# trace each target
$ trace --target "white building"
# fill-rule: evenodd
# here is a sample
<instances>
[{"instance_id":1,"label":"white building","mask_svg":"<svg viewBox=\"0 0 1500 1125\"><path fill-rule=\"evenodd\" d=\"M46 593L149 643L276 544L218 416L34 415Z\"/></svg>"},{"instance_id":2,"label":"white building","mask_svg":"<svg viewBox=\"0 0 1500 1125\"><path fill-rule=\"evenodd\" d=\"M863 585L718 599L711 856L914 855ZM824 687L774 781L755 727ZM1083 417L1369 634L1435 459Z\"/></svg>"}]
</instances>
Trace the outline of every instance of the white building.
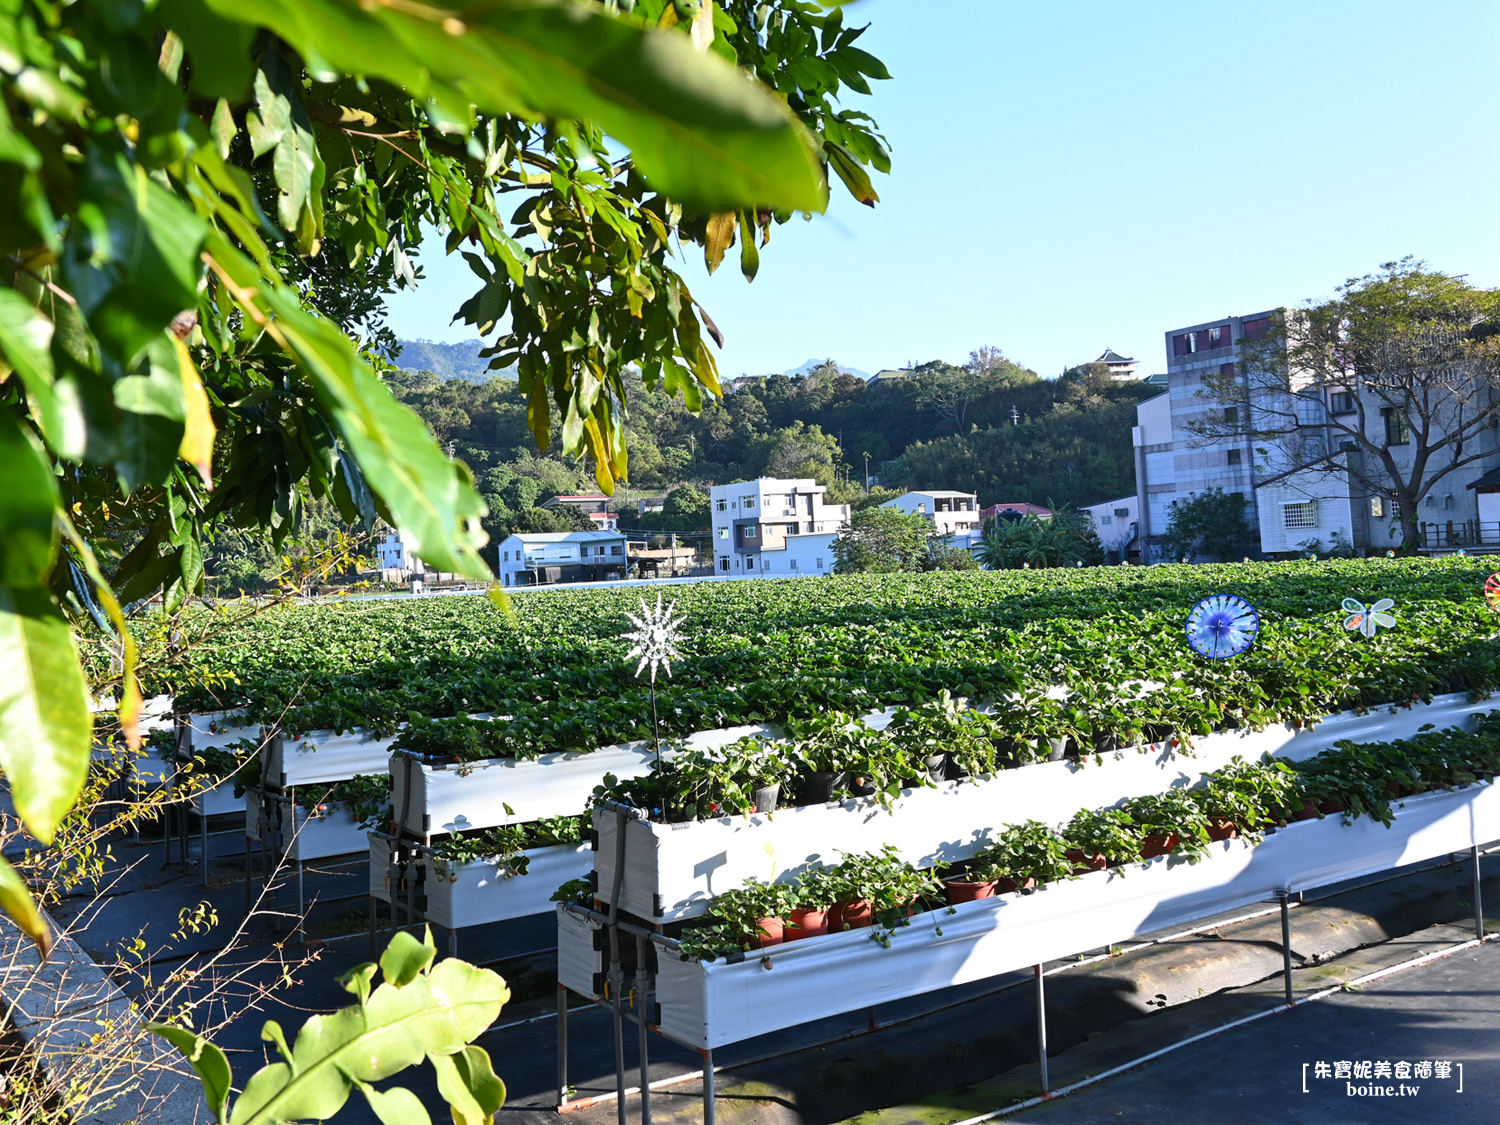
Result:
<instances>
[{"instance_id":1,"label":"white building","mask_svg":"<svg viewBox=\"0 0 1500 1125\"><path fill-rule=\"evenodd\" d=\"M779 577L826 574L833 572L832 540L849 523L850 509L848 505L829 505L824 502L825 487L810 478L789 479L763 478L711 488L710 496L715 574L724 577Z\"/></svg>"},{"instance_id":2,"label":"white building","mask_svg":"<svg viewBox=\"0 0 1500 1125\"><path fill-rule=\"evenodd\" d=\"M946 539L955 538L965 541L961 545L966 545L968 540L978 536L981 519L977 503L977 494L947 490L911 491L884 503L882 507L893 508L908 514L920 514L933 525L933 534Z\"/></svg>"},{"instance_id":3,"label":"white building","mask_svg":"<svg viewBox=\"0 0 1500 1125\"><path fill-rule=\"evenodd\" d=\"M628 564L625 534L620 532L597 530L560 533L517 533L502 541L497 548L499 577L502 586L509 587L621 579L626 576Z\"/></svg>"},{"instance_id":4,"label":"white building","mask_svg":"<svg viewBox=\"0 0 1500 1125\"><path fill-rule=\"evenodd\" d=\"M1113 378L1120 381L1137 380L1142 378L1139 372L1139 362L1132 358L1122 356L1111 348L1107 348L1093 363L1108 367Z\"/></svg>"},{"instance_id":5,"label":"white building","mask_svg":"<svg viewBox=\"0 0 1500 1125\"><path fill-rule=\"evenodd\" d=\"M412 551L410 539L405 533L389 530L376 546L376 559L378 568L383 571L399 571L406 572L422 569L421 564Z\"/></svg>"},{"instance_id":6,"label":"white building","mask_svg":"<svg viewBox=\"0 0 1500 1125\"><path fill-rule=\"evenodd\" d=\"M559 509L565 507L583 512L602 530L616 530L618 525L617 515L609 511L610 498L601 494L556 495L539 505L544 509Z\"/></svg>"},{"instance_id":7,"label":"white building","mask_svg":"<svg viewBox=\"0 0 1500 1125\"><path fill-rule=\"evenodd\" d=\"M1091 521L1105 551L1111 553L1118 558L1125 558L1135 547L1139 505L1138 497L1132 495L1094 505L1084 507L1080 509Z\"/></svg>"},{"instance_id":8,"label":"white building","mask_svg":"<svg viewBox=\"0 0 1500 1125\"><path fill-rule=\"evenodd\" d=\"M1292 554L1317 544L1326 549L1337 543L1381 552L1399 538L1399 515L1391 497L1358 482L1358 471L1378 479L1376 467L1360 464L1371 456L1331 422L1348 423L1362 411L1366 438L1390 450L1402 472L1412 459L1409 420L1374 397L1335 387L1307 395L1308 384L1298 384L1295 395L1261 384L1246 366L1246 343L1266 337L1284 310L1275 309L1245 317L1231 317L1166 333L1169 390L1138 405L1134 438L1140 542L1149 548L1144 561L1163 561L1160 539L1166 532L1172 503L1214 488L1242 498L1264 554ZM1478 539L1493 459L1488 457L1454 471L1423 500L1422 518L1437 546ZM1194 424L1222 422L1221 430L1230 435L1241 409L1250 410L1252 427L1277 428L1295 411L1300 431L1276 441L1237 436L1210 438L1193 431ZM1219 401L1210 393L1204 376L1245 380L1235 402ZM1335 451L1337 465L1281 474L1326 450ZM1270 415L1276 422L1256 422Z\"/></svg>"}]
</instances>

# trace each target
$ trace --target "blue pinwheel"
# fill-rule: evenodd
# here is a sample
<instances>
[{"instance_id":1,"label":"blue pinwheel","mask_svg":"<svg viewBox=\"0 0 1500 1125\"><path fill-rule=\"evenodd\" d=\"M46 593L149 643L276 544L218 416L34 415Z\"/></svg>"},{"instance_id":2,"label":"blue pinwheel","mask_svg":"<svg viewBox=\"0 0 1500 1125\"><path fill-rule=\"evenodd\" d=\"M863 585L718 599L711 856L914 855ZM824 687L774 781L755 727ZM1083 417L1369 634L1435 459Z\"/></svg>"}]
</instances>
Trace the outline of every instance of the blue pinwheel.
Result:
<instances>
[{"instance_id":1,"label":"blue pinwheel","mask_svg":"<svg viewBox=\"0 0 1500 1125\"><path fill-rule=\"evenodd\" d=\"M1186 620L1186 636L1189 644L1198 654L1211 659L1224 659L1239 655L1249 649L1257 637L1260 626L1259 612L1246 600L1236 595L1216 594L1203 599L1193 607Z\"/></svg>"}]
</instances>

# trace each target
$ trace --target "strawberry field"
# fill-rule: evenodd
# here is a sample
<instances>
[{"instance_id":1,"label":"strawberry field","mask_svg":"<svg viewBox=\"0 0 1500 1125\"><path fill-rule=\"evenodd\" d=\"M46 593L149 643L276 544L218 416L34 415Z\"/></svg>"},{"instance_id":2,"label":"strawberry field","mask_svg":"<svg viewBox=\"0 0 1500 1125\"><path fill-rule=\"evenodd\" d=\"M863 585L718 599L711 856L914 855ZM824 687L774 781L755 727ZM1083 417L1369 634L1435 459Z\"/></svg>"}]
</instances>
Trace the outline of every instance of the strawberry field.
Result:
<instances>
[{"instance_id":1,"label":"strawberry field","mask_svg":"<svg viewBox=\"0 0 1500 1125\"><path fill-rule=\"evenodd\" d=\"M1081 753L1180 732L1295 722L1366 705L1500 687L1500 628L1481 591L1491 567L1480 559L1460 557L885 576L697 583L662 591L684 618L682 658L657 688L663 735L925 702L942 692L998 704L999 721L1014 738L1065 738ZM390 732L409 722L404 739L410 749L473 760L588 749L651 734L647 686L626 656L624 611L639 609L639 588L539 591L515 598L511 618L482 597L334 603L270 610L188 647L189 671L180 681L149 686L177 692L179 709L206 711L245 706L251 718L292 732L328 728ZM1256 605L1263 624L1255 647L1235 660L1212 662L1195 655L1184 641L1183 618L1197 600L1216 591L1237 593ZM1344 628L1343 599L1393 599L1397 624L1370 638ZM423 722L479 713L507 716L504 722ZM185 625L188 633L209 622L206 612Z\"/></svg>"}]
</instances>

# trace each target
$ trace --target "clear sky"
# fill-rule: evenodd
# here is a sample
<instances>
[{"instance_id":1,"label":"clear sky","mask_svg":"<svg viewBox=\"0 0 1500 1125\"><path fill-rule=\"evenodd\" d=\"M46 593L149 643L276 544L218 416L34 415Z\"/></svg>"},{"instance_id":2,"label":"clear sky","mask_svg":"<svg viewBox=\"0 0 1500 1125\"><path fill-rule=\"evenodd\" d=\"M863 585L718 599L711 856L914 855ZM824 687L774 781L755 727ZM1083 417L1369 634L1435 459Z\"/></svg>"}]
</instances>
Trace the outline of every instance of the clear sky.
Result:
<instances>
[{"instance_id":1,"label":"clear sky","mask_svg":"<svg viewBox=\"0 0 1500 1125\"><path fill-rule=\"evenodd\" d=\"M838 184L830 214L776 228L754 284L742 281L734 251L711 279L694 253L683 271L726 337L719 364L724 376L782 370L825 356L868 372L938 358L961 362L972 348L988 343L1047 376L1113 348L1164 371L1162 334L1170 328L1328 295L1339 282L1408 253L1486 286L1500 286L1500 1L1318 0L1021 3L1010 0L863 0L847 9L846 21L873 25L860 43L886 62L894 78L845 103L875 115L893 148L893 174L874 178L882 201L873 211L852 202ZM454 341L474 335L448 319L474 287L466 266L431 246L421 290L393 297L391 322L399 336Z\"/></svg>"}]
</instances>

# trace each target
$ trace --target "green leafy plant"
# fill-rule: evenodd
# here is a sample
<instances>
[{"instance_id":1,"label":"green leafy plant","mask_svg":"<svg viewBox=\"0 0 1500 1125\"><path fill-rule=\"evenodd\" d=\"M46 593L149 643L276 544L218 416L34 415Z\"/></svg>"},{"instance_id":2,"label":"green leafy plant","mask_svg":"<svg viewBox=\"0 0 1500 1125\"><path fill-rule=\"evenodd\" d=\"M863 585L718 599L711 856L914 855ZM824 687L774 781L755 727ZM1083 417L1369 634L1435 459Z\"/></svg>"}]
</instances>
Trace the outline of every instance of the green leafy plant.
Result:
<instances>
[{"instance_id":1,"label":"green leafy plant","mask_svg":"<svg viewBox=\"0 0 1500 1125\"><path fill-rule=\"evenodd\" d=\"M1140 837L1171 836L1177 839L1173 853L1194 863L1203 857L1209 838L1209 823L1201 807L1186 789L1172 789L1163 793L1138 796L1123 802L1121 808L1134 824Z\"/></svg>"},{"instance_id":2,"label":"green leafy plant","mask_svg":"<svg viewBox=\"0 0 1500 1125\"><path fill-rule=\"evenodd\" d=\"M299 786L296 793L296 803L305 809L315 811L328 808L341 807L348 811L362 830L379 830L389 819L391 780L389 773L363 775L335 783L326 789L320 786Z\"/></svg>"},{"instance_id":3,"label":"green leafy plant","mask_svg":"<svg viewBox=\"0 0 1500 1125\"><path fill-rule=\"evenodd\" d=\"M970 873L978 872L979 880L1006 878L1022 886L1034 879L1039 886L1049 882L1073 877L1074 861L1067 857L1068 844L1062 836L1043 822L1028 820L1024 823L1004 826L995 836L992 843L975 857Z\"/></svg>"},{"instance_id":4,"label":"green leafy plant","mask_svg":"<svg viewBox=\"0 0 1500 1125\"><path fill-rule=\"evenodd\" d=\"M455 833L436 844L434 850L439 859L450 867L458 867L477 860L494 861L506 870L507 876L524 876L529 868L529 857L524 854L528 841L528 833L523 825L512 824L469 834Z\"/></svg>"},{"instance_id":5,"label":"green leafy plant","mask_svg":"<svg viewBox=\"0 0 1500 1125\"><path fill-rule=\"evenodd\" d=\"M1230 764L1207 776L1204 784L1188 791L1211 823L1233 823L1246 838L1259 840L1265 827L1277 820L1277 813L1297 798L1297 773L1287 761L1268 756L1260 762L1250 764L1237 755Z\"/></svg>"},{"instance_id":6,"label":"green leafy plant","mask_svg":"<svg viewBox=\"0 0 1500 1125\"><path fill-rule=\"evenodd\" d=\"M230 1060L220 1048L187 1028L159 1023L149 1026L182 1053L199 1077L215 1121L243 1125L273 1125L301 1119L330 1117L339 1111L356 1088L364 1095L373 1114L383 1122L427 1120L427 1113L416 1096L400 1086L377 1089L374 1085L425 1059L437 1073L439 1089L453 1108L455 1120L471 1125L490 1121L505 1099L505 1084L494 1074L487 1052L472 1043L494 1022L510 995L504 981L495 973L452 958L438 960L429 929L422 942L402 931L395 935L378 962L359 965L339 979L358 1002L335 1013L311 1017L290 1045L277 1021L266 1021L261 1037L274 1045L284 1060L264 1066L250 1077L237 1098L231 1098L234 1081Z\"/></svg>"},{"instance_id":7,"label":"green leafy plant","mask_svg":"<svg viewBox=\"0 0 1500 1125\"><path fill-rule=\"evenodd\" d=\"M1113 865L1122 865L1138 859L1140 855L1140 840L1135 823L1129 814L1121 809L1103 809L1099 810L1079 810L1062 830L1062 836L1067 846L1083 853L1085 857L1102 855Z\"/></svg>"}]
</instances>

